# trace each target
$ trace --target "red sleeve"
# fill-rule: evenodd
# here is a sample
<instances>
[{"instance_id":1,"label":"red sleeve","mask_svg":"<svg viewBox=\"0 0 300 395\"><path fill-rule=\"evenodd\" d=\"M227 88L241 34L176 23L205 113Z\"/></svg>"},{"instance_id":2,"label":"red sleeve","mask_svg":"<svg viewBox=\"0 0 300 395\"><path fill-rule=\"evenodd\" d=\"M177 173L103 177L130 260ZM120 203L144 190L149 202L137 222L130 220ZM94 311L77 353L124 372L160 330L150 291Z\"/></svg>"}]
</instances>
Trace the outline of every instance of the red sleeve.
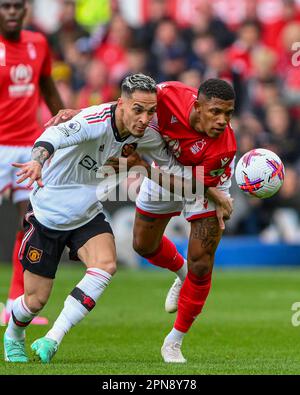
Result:
<instances>
[{"instance_id":1,"label":"red sleeve","mask_svg":"<svg viewBox=\"0 0 300 395\"><path fill-rule=\"evenodd\" d=\"M211 170L221 166L216 166L216 158L209 158L205 162L198 166L193 166L193 175L199 182L203 183L207 187L215 187L219 184L220 180L224 177L228 180L231 176L232 171L231 166L232 158L224 168L220 168L216 170Z\"/></svg>"}]
</instances>

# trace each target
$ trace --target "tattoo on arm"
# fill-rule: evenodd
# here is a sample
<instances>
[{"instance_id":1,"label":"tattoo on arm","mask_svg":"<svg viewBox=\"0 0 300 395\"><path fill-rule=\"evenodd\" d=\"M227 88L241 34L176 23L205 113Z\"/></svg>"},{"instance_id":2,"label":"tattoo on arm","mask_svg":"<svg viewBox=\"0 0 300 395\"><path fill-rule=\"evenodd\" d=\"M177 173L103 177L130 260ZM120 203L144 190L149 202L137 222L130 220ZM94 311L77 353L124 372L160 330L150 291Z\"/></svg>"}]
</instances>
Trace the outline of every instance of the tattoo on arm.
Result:
<instances>
[{"instance_id":1,"label":"tattoo on arm","mask_svg":"<svg viewBox=\"0 0 300 395\"><path fill-rule=\"evenodd\" d=\"M50 157L50 153L47 150L47 149L41 146L37 147L34 147L32 151L31 159L36 161L42 165L40 166L43 166L46 160Z\"/></svg>"},{"instance_id":2,"label":"tattoo on arm","mask_svg":"<svg viewBox=\"0 0 300 395\"><path fill-rule=\"evenodd\" d=\"M216 218L206 218L195 222L192 227L191 239L198 239L201 243L201 247L207 249L211 249L213 252L217 247L221 234L219 227L218 222Z\"/></svg>"}]
</instances>

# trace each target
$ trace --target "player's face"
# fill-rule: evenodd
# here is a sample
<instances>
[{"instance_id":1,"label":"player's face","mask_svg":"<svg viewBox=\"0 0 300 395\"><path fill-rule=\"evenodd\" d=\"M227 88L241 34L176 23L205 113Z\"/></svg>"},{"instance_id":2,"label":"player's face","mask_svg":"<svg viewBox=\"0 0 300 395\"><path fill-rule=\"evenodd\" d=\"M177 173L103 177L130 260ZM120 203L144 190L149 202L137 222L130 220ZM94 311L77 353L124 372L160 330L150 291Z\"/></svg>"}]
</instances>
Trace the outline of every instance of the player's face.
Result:
<instances>
[{"instance_id":1,"label":"player's face","mask_svg":"<svg viewBox=\"0 0 300 395\"><path fill-rule=\"evenodd\" d=\"M140 91L136 91L129 97L124 95L119 99L118 104L121 110L123 129L128 132L135 137L141 137L144 135L145 131L153 117L156 111L157 103L157 96L155 93L151 93Z\"/></svg>"},{"instance_id":2,"label":"player's face","mask_svg":"<svg viewBox=\"0 0 300 395\"><path fill-rule=\"evenodd\" d=\"M21 0L0 0L0 31L4 36L8 37L13 36L17 34L21 31L22 27L23 20L26 13L25 1Z\"/></svg>"},{"instance_id":3,"label":"player's face","mask_svg":"<svg viewBox=\"0 0 300 395\"><path fill-rule=\"evenodd\" d=\"M196 115L194 119L194 129L199 132L205 132L209 137L216 138L222 134L229 123L232 117L234 110L234 100L222 100L217 98L213 98L209 100L204 97L200 97L198 101L195 102L195 107Z\"/></svg>"}]
</instances>

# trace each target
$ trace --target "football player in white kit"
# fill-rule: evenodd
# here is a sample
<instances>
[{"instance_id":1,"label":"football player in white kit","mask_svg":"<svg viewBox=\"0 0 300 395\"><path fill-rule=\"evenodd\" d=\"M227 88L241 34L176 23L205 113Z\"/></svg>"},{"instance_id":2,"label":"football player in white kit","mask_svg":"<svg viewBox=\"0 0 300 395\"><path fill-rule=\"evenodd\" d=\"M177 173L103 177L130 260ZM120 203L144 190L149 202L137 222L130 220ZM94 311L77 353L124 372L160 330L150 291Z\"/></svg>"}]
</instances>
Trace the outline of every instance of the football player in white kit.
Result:
<instances>
[{"instance_id":1,"label":"football player in white kit","mask_svg":"<svg viewBox=\"0 0 300 395\"><path fill-rule=\"evenodd\" d=\"M32 160L26 163L13 165L20 168L18 183L30 178L28 186L35 185L30 197L30 205L24 220L25 232L19 254L24 270L24 278L25 290L23 295L16 299L13 305L11 318L4 336L5 360L11 362L28 362L25 347L25 329L46 304L50 295L58 264L65 246L70 247L70 259L83 261L87 268L86 274L71 292L65 301L63 310L46 336L35 341L31 347L43 363L50 362L63 338L70 328L78 323L92 310L116 271L116 256L113 232L103 213L103 208L97 193L99 167L105 164L110 157L119 157L135 149L140 153L147 155L159 165L171 169L179 169L176 160L166 151L164 143L156 129L148 127L156 111L156 82L149 77L139 74L125 78L123 82L121 95L116 104L104 104L85 109L68 122L48 128L36 141L32 151Z\"/></svg>"}]
</instances>

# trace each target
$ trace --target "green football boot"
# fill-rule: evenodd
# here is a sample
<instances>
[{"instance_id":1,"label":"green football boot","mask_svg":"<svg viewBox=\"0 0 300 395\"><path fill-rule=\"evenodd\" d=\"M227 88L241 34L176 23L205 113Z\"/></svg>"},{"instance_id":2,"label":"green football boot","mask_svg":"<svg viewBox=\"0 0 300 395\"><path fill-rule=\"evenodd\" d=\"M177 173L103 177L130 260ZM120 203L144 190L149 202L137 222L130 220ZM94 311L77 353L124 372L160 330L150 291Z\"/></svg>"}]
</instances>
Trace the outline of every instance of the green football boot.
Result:
<instances>
[{"instance_id":1,"label":"green football boot","mask_svg":"<svg viewBox=\"0 0 300 395\"><path fill-rule=\"evenodd\" d=\"M50 363L50 362L54 356L58 349L58 344L56 341L49 338L44 337L39 339L38 339L32 343L31 348L42 363Z\"/></svg>"},{"instance_id":2,"label":"green football boot","mask_svg":"<svg viewBox=\"0 0 300 395\"><path fill-rule=\"evenodd\" d=\"M17 341L19 340L15 340L8 338L4 333L4 357L5 361L15 363L24 363L28 362L28 358L26 354L25 347L25 341L23 340Z\"/></svg>"}]
</instances>

